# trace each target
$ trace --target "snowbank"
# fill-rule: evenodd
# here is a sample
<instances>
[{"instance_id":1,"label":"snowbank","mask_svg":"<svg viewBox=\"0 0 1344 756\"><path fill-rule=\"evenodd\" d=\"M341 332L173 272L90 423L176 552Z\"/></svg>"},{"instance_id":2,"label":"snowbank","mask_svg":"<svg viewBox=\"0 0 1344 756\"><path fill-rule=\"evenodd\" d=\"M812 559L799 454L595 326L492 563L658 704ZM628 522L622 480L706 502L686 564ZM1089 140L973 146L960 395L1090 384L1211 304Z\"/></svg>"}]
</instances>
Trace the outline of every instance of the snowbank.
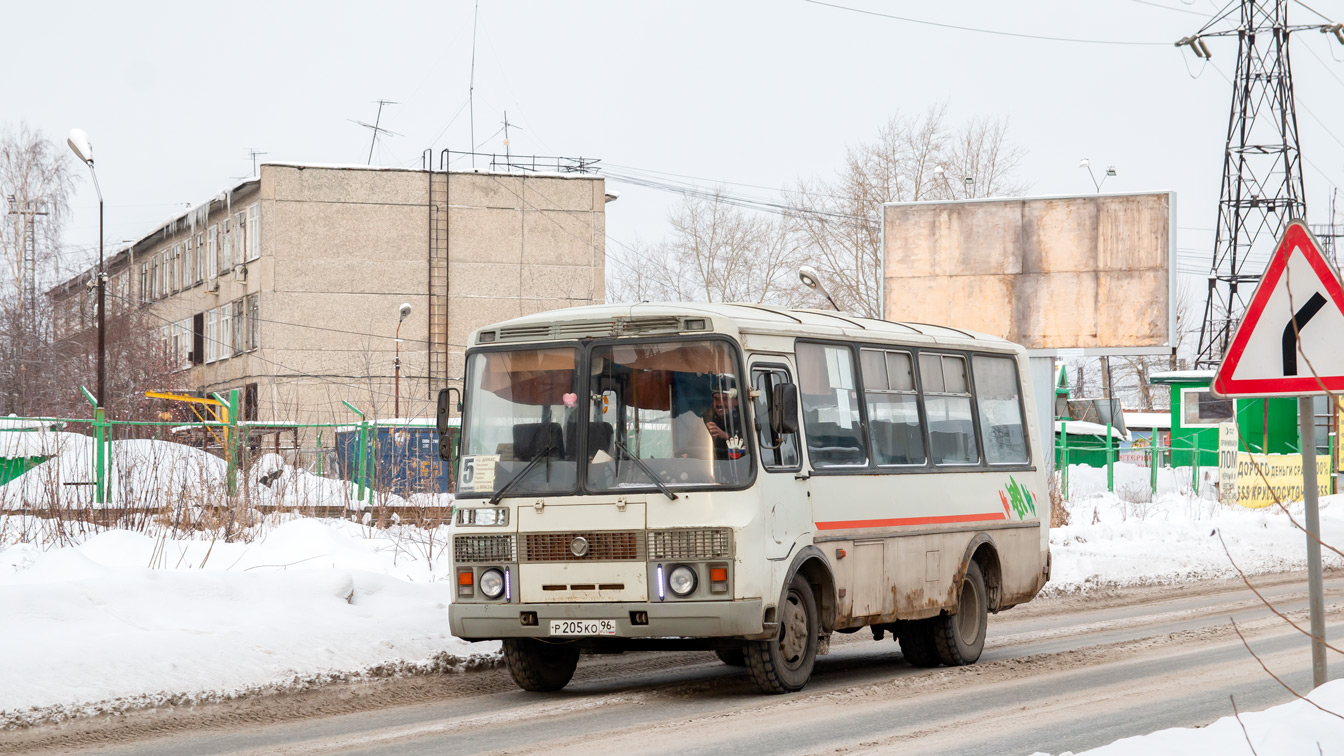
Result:
<instances>
[{"instance_id":1,"label":"snowbank","mask_svg":"<svg viewBox=\"0 0 1344 756\"><path fill-rule=\"evenodd\" d=\"M1254 752L1260 756L1298 756L1302 754L1332 753L1344 739L1344 718L1320 710L1316 706L1344 716L1344 679L1325 683L1306 697L1318 706L1300 699L1258 712L1244 712L1238 717L1227 716L1201 728L1174 728L1119 740L1106 746L1084 752L1090 756L1186 756L1190 754L1228 754Z\"/></svg>"},{"instance_id":2,"label":"snowbank","mask_svg":"<svg viewBox=\"0 0 1344 756\"><path fill-rule=\"evenodd\" d=\"M297 519L275 528L254 543L166 540L118 530L101 532L78 546L43 551L25 544L0 549L0 604L6 607L0 638L0 724L166 700L213 700L252 690L291 689L297 681L338 679L373 667L465 663L495 654L499 644L469 644L449 635L447 614L454 590L446 552L447 528L370 531L348 522Z\"/></svg>"},{"instance_id":3,"label":"snowbank","mask_svg":"<svg viewBox=\"0 0 1344 756\"><path fill-rule=\"evenodd\" d=\"M1050 530L1053 571L1045 595L1106 586L1177 583L1196 578L1225 578L1237 576L1228 555L1249 575L1305 568L1305 536L1278 507L1255 510L1221 505L1214 497L1215 468L1200 485L1200 495L1191 494L1191 468L1159 469L1157 495L1151 493L1148 469L1119 463L1115 467L1116 493L1106 492L1106 470L1080 466L1070 467L1069 525ZM1344 495L1324 496L1320 502L1322 537L1328 543L1344 544ZM1328 550L1323 558L1326 568L1344 567L1344 561ZM1298 522L1303 522L1301 503L1287 507ZM1226 553L1217 534L1227 543Z\"/></svg>"}]
</instances>

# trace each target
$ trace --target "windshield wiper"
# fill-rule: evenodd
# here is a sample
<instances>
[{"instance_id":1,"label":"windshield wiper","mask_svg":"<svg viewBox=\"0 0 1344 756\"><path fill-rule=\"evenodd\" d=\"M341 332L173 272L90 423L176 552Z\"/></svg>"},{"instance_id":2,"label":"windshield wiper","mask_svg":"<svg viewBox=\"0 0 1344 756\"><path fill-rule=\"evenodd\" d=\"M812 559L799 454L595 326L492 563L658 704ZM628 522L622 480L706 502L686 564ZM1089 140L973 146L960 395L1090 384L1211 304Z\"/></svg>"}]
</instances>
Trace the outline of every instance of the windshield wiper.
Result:
<instances>
[{"instance_id":1,"label":"windshield wiper","mask_svg":"<svg viewBox=\"0 0 1344 756\"><path fill-rule=\"evenodd\" d=\"M625 454L627 458L634 462L638 468L642 470L658 488L665 495L671 500L675 500L679 497L663 482L659 476L640 459L629 450L621 440L617 438L613 438L614 443Z\"/></svg>"},{"instance_id":2,"label":"windshield wiper","mask_svg":"<svg viewBox=\"0 0 1344 756\"><path fill-rule=\"evenodd\" d=\"M515 475L489 499L489 504L495 504L517 483L521 480L542 461L548 461L552 453L556 452L556 446L553 444L547 447L540 455L534 457L520 472Z\"/></svg>"}]
</instances>

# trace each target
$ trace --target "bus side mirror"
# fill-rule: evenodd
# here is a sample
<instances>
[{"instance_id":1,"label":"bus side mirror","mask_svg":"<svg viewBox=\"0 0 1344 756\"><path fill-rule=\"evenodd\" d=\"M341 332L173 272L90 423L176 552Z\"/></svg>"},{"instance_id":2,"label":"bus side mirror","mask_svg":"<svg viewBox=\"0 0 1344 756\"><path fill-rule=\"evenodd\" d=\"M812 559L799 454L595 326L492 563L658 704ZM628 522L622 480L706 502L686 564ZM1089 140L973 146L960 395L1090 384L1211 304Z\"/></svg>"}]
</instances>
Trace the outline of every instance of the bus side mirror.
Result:
<instances>
[{"instance_id":1,"label":"bus side mirror","mask_svg":"<svg viewBox=\"0 0 1344 756\"><path fill-rule=\"evenodd\" d=\"M449 432L453 405L452 396L459 391L455 388L450 387L441 389L437 396L437 413L436 422L437 430L440 436L446 436ZM460 399L457 403L457 412L461 413L461 404Z\"/></svg>"},{"instance_id":2,"label":"bus side mirror","mask_svg":"<svg viewBox=\"0 0 1344 756\"><path fill-rule=\"evenodd\" d=\"M775 435L780 435L798 432L799 427L798 408L798 390L796 385L791 383L783 383L773 386L769 414L770 426Z\"/></svg>"}]
</instances>

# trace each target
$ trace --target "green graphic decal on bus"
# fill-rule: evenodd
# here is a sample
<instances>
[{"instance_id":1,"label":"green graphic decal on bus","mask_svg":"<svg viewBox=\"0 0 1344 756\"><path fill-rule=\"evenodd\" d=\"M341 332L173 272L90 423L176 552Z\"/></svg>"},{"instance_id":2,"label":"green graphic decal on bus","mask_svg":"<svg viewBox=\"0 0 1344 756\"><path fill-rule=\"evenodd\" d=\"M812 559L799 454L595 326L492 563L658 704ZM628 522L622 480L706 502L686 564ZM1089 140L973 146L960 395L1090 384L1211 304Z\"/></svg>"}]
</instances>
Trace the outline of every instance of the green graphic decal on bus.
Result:
<instances>
[{"instance_id":1,"label":"green graphic decal on bus","mask_svg":"<svg viewBox=\"0 0 1344 756\"><path fill-rule=\"evenodd\" d=\"M1027 516L1036 516L1035 496L1011 476L1006 491L1000 491L999 495L1006 514L1009 518L1015 513L1020 520L1024 520Z\"/></svg>"}]
</instances>

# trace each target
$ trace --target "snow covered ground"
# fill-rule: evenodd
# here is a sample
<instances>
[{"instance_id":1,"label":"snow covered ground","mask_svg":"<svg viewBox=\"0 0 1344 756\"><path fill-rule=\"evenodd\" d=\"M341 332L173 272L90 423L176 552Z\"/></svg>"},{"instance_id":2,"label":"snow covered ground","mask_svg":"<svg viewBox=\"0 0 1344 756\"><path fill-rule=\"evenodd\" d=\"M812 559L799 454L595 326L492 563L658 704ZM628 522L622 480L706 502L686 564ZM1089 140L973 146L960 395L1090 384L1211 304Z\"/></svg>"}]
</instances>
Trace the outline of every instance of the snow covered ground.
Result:
<instances>
[{"instance_id":1,"label":"snow covered ground","mask_svg":"<svg viewBox=\"0 0 1344 756\"><path fill-rule=\"evenodd\" d=\"M449 635L447 610L453 589L444 551L449 528L402 527L377 531L351 522L293 519L264 531L251 543L156 538L120 530L103 531L76 545L45 549L29 544L11 544L0 550L0 605L6 606L0 641L0 724L175 701L219 699L254 691L289 690L364 673L473 664L497 652L498 644L468 644Z\"/></svg>"},{"instance_id":2,"label":"snow covered ground","mask_svg":"<svg viewBox=\"0 0 1344 756\"><path fill-rule=\"evenodd\" d=\"M393 527L383 530L347 521L272 516L229 543L198 531L171 538L162 528L141 533L91 527L75 535L36 518L0 515L0 675L0 726L160 703L220 699L249 693L300 689L332 680L419 670L449 670L497 663L498 643L468 644L449 635L447 613L454 589L445 552L450 528ZM1117 465L1117 494L1106 493L1105 472L1081 467L1071 470L1070 524L1051 531L1054 574L1046 593L1094 590L1098 587L1170 583L1235 574L1216 532L1238 565L1251 575L1297 568L1304 564L1304 537L1277 508L1255 511L1219 506L1209 485L1201 497L1190 494L1190 470L1163 471L1157 496L1149 495L1146 469ZM1164 752L1178 747L1219 753L1221 740L1191 746L1184 738L1216 738L1229 729L1221 723L1198 730L1156 734L1131 746L1111 745L1103 753ZM1284 710L1307 734L1327 726L1336 743L1344 739L1343 721L1298 707ZM1323 536L1327 542L1344 543L1344 495L1322 500ZM1268 715L1242 714L1258 744L1284 741L1280 720ZM294 485L330 485L324 478L304 484L302 474L270 460L253 471L254 476L278 471ZM1337 683L1317 691L1335 709L1344 711L1344 689ZM1344 566L1327 551L1327 566ZM184 468L189 479L207 468Z\"/></svg>"},{"instance_id":3,"label":"snow covered ground","mask_svg":"<svg viewBox=\"0 0 1344 756\"><path fill-rule=\"evenodd\" d=\"M1084 752L1090 756L1188 756L1192 754L1232 754L1253 753L1259 756L1300 756L1304 754L1335 754L1344 742L1344 721L1329 712L1344 712L1344 680L1335 680L1316 689L1305 697L1310 701L1297 700L1258 712L1247 712L1222 718L1203 728L1174 728L1122 739L1105 746ZM1059 756L1072 756L1068 751Z\"/></svg>"}]
</instances>

